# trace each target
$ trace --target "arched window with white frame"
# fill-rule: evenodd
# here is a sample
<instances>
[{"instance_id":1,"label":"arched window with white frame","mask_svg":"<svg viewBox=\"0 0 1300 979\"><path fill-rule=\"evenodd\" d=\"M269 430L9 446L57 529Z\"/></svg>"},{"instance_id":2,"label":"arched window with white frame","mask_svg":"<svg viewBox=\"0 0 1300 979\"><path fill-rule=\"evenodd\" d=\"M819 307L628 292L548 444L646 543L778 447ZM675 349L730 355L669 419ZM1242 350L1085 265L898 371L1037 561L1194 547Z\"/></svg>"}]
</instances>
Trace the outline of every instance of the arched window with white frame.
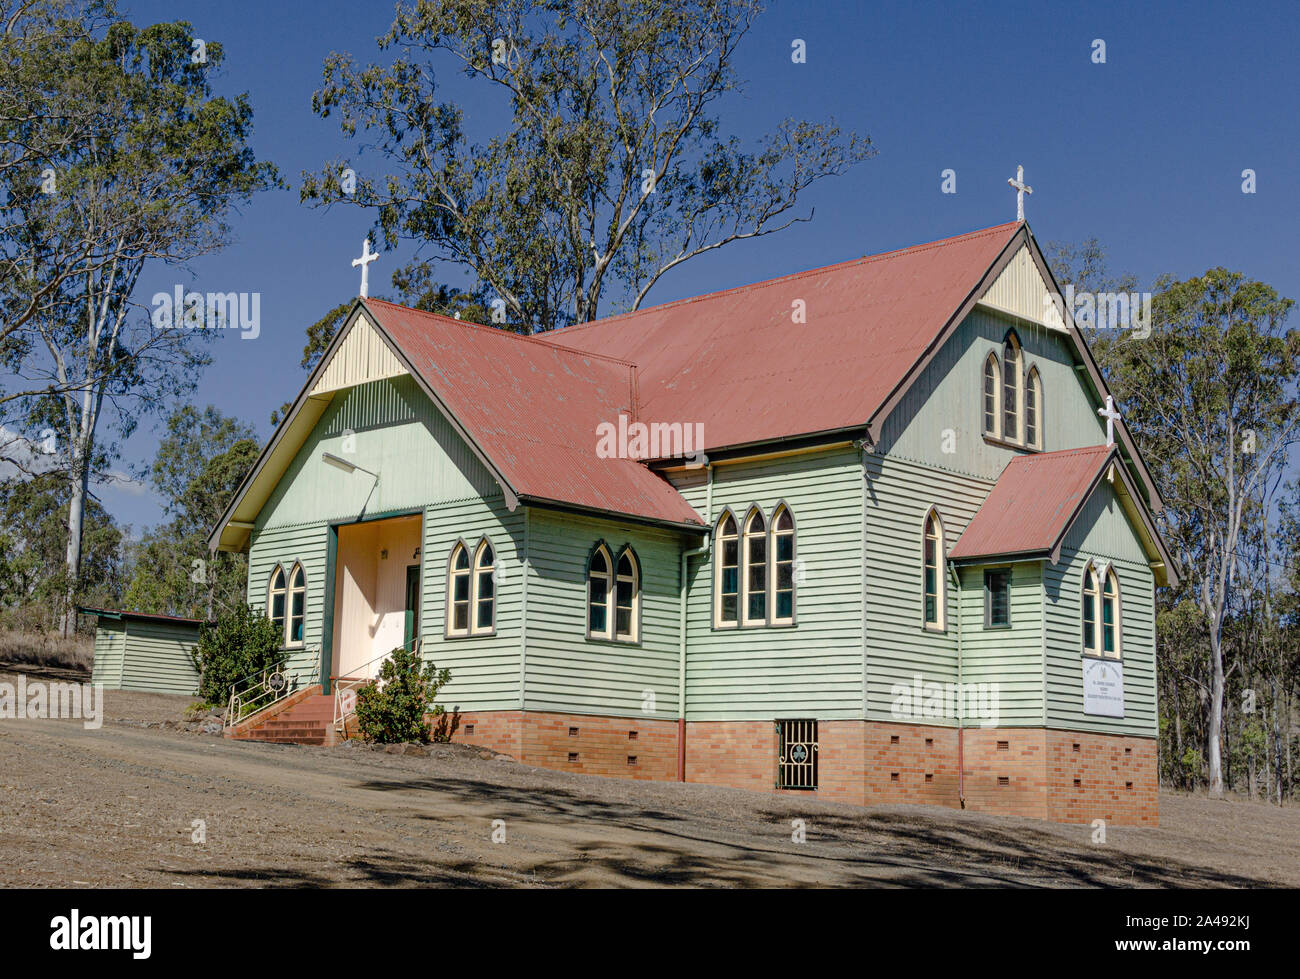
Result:
<instances>
[{"instance_id":1,"label":"arched window with white frame","mask_svg":"<svg viewBox=\"0 0 1300 979\"><path fill-rule=\"evenodd\" d=\"M1024 393L1024 442L1030 448L1042 449L1042 415L1043 409L1041 380L1037 366L1031 368L1027 374Z\"/></svg>"},{"instance_id":2,"label":"arched window with white frame","mask_svg":"<svg viewBox=\"0 0 1300 979\"><path fill-rule=\"evenodd\" d=\"M613 570L611 554L603 543L597 545L588 560L587 573L587 634L590 639L611 639L612 618L609 608L613 583Z\"/></svg>"},{"instance_id":3,"label":"arched window with white frame","mask_svg":"<svg viewBox=\"0 0 1300 979\"><path fill-rule=\"evenodd\" d=\"M462 540L454 546L448 562L447 599L447 619L446 634L451 637L470 635L470 629L472 598L472 579L471 558L468 547Z\"/></svg>"},{"instance_id":4,"label":"arched window with white frame","mask_svg":"<svg viewBox=\"0 0 1300 979\"><path fill-rule=\"evenodd\" d=\"M923 623L925 628L933 630L943 630L945 626L946 598L945 562L946 552L943 528L937 509L931 508L924 520L922 554L923 582Z\"/></svg>"},{"instance_id":5,"label":"arched window with white frame","mask_svg":"<svg viewBox=\"0 0 1300 979\"><path fill-rule=\"evenodd\" d=\"M748 513L745 520L742 551L744 567L742 597L743 625L762 625L767 623L768 607L767 601L768 573L767 523L762 512L756 505Z\"/></svg>"},{"instance_id":6,"label":"arched window with white frame","mask_svg":"<svg viewBox=\"0 0 1300 979\"><path fill-rule=\"evenodd\" d=\"M982 429L984 434L994 437L999 436L1000 400L1000 387L1001 383L1000 366L996 353L990 352L984 363L982 399Z\"/></svg>"},{"instance_id":7,"label":"arched window with white frame","mask_svg":"<svg viewBox=\"0 0 1300 979\"><path fill-rule=\"evenodd\" d=\"M267 616L275 625L283 638L286 631L288 597L287 576L282 566L277 564L272 571L268 581Z\"/></svg>"},{"instance_id":8,"label":"arched window with white frame","mask_svg":"<svg viewBox=\"0 0 1300 979\"><path fill-rule=\"evenodd\" d=\"M634 552L629 546L620 553L617 564L614 599L614 631L616 640L634 642L639 640L640 610L640 572L639 563Z\"/></svg>"},{"instance_id":9,"label":"arched window with white frame","mask_svg":"<svg viewBox=\"0 0 1300 979\"><path fill-rule=\"evenodd\" d=\"M485 537L480 542L475 552L473 575L473 606L474 610L472 632L476 634L487 634L495 631L496 594L495 589L495 552L489 540Z\"/></svg>"},{"instance_id":10,"label":"arched window with white frame","mask_svg":"<svg viewBox=\"0 0 1300 979\"><path fill-rule=\"evenodd\" d=\"M301 562L295 562L289 577L289 598L288 607L289 611L286 634L286 646L300 646L304 645L306 585L305 572Z\"/></svg>"},{"instance_id":11,"label":"arched window with white frame","mask_svg":"<svg viewBox=\"0 0 1300 979\"><path fill-rule=\"evenodd\" d=\"M1122 629L1119 579L1113 567L1105 566L1099 569L1090 561L1085 569L1082 587L1082 651L1088 655L1119 659L1122 654Z\"/></svg>"},{"instance_id":12,"label":"arched window with white frame","mask_svg":"<svg viewBox=\"0 0 1300 979\"><path fill-rule=\"evenodd\" d=\"M734 515L729 509L724 511L715 528L714 625L721 628L738 626L739 621L740 572L738 524Z\"/></svg>"},{"instance_id":13,"label":"arched window with white frame","mask_svg":"<svg viewBox=\"0 0 1300 979\"><path fill-rule=\"evenodd\" d=\"M1017 442L1022 441L1020 421L1021 415L1021 347L1017 336L1013 330L1008 332L1003 346L1002 365L1002 408L1001 435L1004 439Z\"/></svg>"},{"instance_id":14,"label":"arched window with white frame","mask_svg":"<svg viewBox=\"0 0 1300 979\"><path fill-rule=\"evenodd\" d=\"M771 625L793 625L795 610L795 575L796 529L793 515L787 504L781 502L774 511L771 526L772 544L771 548L772 572Z\"/></svg>"}]
</instances>

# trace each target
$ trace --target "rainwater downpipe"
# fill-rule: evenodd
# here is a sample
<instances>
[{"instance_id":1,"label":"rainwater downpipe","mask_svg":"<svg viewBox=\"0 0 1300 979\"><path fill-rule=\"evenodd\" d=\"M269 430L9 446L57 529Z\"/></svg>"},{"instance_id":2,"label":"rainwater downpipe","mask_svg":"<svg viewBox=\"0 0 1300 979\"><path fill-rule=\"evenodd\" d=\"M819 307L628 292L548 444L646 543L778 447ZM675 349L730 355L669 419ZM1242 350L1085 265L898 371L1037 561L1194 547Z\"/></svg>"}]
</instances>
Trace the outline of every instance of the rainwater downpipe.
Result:
<instances>
[{"instance_id":1,"label":"rainwater downpipe","mask_svg":"<svg viewBox=\"0 0 1300 979\"><path fill-rule=\"evenodd\" d=\"M706 511L705 515L708 532L701 547L681 553L680 578L679 655L678 728L678 748L677 771L678 781L684 782L686 778L686 674L687 652L687 597L688 563L690 558L707 555L710 550L712 535L712 508L713 466L705 456L703 463L706 472Z\"/></svg>"},{"instance_id":2,"label":"rainwater downpipe","mask_svg":"<svg viewBox=\"0 0 1300 979\"><path fill-rule=\"evenodd\" d=\"M957 725L958 739L958 782L959 804L961 809L965 809L964 782L964 722L965 694L963 681L962 640L962 628L963 612L960 574L957 568L949 562L949 573L955 585L957 594L957 661L958 683Z\"/></svg>"}]
</instances>

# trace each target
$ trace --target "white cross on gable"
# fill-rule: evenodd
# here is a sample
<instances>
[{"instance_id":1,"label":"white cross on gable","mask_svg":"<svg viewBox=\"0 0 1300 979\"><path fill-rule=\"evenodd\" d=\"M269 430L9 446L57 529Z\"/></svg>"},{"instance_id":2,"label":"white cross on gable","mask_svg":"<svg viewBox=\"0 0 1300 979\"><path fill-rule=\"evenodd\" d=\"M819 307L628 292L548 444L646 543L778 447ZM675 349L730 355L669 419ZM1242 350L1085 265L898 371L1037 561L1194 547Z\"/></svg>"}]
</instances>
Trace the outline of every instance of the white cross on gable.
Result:
<instances>
[{"instance_id":1,"label":"white cross on gable","mask_svg":"<svg viewBox=\"0 0 1300 979\"><path fill-rule=\"evenodd\" d=\"M1033 194L1033 189L1024 183L1024 167L1018 164L1016 178L1008 178L1008 184L1017 191L1017 221L1024 221L1024 194Z\"/></svg>"},{"instance_id":2,"label":"white cross on gable","mask_svg":"<svg viewBox=\"0 0 1300 979\"><path fill-rule=\"evenodd\" d=\"M363 298L368 297L368 266L379 257L377 253L370 252L370 240L367 236L363 241L363 256L352 261L353 267L361 266L362 273L359 296Z\"/></svg>"},{"instance_id":3,"label":"white cross on gable","mask_svg":"<svg viewBox=\"0 0 1300 979\"><path fill-rule=\"evenodd\" d=\"M1109 393L1106 397L1105 407L1098 409L1097 413L1101 416L1107 418L1107 446L1114 446L1114 423L1121 418L1121 414L1115 409L1113 397Z\"/></svg>"}]
</instances>

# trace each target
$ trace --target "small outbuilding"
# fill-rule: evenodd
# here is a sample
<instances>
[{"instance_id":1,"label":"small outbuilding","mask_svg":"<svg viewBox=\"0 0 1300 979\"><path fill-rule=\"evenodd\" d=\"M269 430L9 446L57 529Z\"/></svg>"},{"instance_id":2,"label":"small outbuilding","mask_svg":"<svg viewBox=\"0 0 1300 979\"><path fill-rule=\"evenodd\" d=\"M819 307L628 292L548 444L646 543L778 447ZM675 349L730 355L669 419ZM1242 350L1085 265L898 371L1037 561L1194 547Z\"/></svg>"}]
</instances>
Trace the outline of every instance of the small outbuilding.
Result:
<instances>
[{"instance_id":1,"label":"small outbuilding","mask_svg":"<svg viewBox=\"0 0 1300 979\"><path fill-rule=\"evenodd\" d=\"M79 612L97 617L92 681L109 689L188 695L197 694L200 674L193 659L203 620L107 609L82 607Z\"/></svg>"}]
</instances>

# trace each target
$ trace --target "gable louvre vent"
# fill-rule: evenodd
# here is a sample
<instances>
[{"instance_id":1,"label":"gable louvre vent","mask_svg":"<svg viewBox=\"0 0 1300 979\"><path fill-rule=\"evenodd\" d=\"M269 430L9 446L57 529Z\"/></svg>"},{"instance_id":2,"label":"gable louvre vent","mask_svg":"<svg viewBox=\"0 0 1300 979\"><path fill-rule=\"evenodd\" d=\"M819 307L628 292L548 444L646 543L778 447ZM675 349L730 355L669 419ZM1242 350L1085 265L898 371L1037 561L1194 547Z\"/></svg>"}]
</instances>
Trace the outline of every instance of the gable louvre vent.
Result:
<instances>
[{"instance_id":1,"label":"gable louvre vent","mask_svg":"<svg viewBox=\"0 0 1300 979\"><path fill-rule=\"evenodd\" d=\"M778 768L777 787L783 789L815 790L818 784L818 742L817 721L812 719L780 720L775 722L778 742Z\"/></svg>"}]
</instances>

